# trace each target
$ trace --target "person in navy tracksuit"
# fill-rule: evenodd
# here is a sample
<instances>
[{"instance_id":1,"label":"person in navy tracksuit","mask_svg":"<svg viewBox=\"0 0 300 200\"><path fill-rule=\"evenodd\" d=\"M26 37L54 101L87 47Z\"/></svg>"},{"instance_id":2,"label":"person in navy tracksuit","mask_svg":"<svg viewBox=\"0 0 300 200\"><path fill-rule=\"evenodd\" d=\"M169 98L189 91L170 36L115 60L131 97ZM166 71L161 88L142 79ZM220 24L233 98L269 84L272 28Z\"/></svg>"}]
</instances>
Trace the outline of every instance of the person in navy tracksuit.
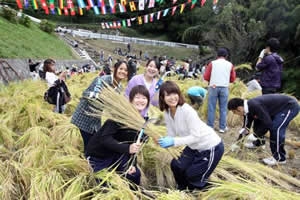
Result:
<instances>
[{"instance_id":1,"label":"person in navy tracksuit","mask_svg":"<svg viewBox=\"0 0 300 200\"><path fill-rule=\"evenodd\" d=\"M296 117L300 110L299 104L295 98L289 96L278 94L267 94L248 100L244 100L240 98L235 98L231 99L228 103L228 109L232 111L235 114L239 115L244 116L245 120L244 127L244 132L240 134L248 134L253 121L254 123L255 129L255 133L259 138L266 134L267 131L270 131L270 146L272 154L272 157L267 158L263 159L263 162L268 165L285 164L286 162L286 153L284 147L286 130L291 120Z\"/></svg>"}]
</instances>

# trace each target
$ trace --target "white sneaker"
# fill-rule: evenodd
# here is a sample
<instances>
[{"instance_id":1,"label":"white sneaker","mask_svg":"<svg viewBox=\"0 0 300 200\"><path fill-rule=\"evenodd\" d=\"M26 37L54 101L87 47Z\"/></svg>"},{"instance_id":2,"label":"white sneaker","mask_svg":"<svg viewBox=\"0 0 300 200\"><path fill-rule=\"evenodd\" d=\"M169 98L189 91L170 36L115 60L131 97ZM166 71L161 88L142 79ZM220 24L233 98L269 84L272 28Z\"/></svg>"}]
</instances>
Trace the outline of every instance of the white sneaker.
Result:
<instances>
[{"instance_id":1,"label":"white sneaker","mask_svg":"<svg viewBox=\"0 0 300 200\"><path fill-rule=\"evenodd\" d=\"M225 129L219 129L219 133L224 133L228 131L228 128L226 126Z\"/></svg>"},{"instance_id":2,"label":"white sneaker","mask_svg":"<svg viewBox=\"0 0 300 200\"><path fill-rule=\"evenodd\" d=\"M257 140L257 138L253 135L255 134L249 134L247 138L247 141L251 141L252 142Z\"/></svg>"},{"instance_id":3,"label":"white sneaker","mask_svg":"<svg viewBox=\"0 0 300 200\"><path fill-rule=\"evenodd\" d=\"M254 149L259 148L265 149L265 145L257 146L251 141L252 142L248 142L244 144L245 147L250 149Z\"/></svg>"},{"instance_id":4,"label":"white sneaker","mask_svg":"<svg viewBox=\"0 0 300 200\"><path fill-rule=\"evenodd\" d=\"M264 164L271 166L273 166L279 164L286 164L286 160L282 161L278 161L273 157L268 157L270 158L265 158L262 160Z\"/></svg>"}]
</instances>

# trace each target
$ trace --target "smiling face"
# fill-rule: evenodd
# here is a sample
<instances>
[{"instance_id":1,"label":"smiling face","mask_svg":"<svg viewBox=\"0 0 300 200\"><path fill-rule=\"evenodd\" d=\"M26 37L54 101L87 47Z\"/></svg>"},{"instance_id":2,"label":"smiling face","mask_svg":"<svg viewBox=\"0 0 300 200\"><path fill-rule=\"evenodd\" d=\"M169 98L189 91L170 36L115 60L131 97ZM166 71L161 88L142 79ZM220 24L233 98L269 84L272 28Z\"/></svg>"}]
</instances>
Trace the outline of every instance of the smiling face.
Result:
<instances>
[{"instance_id":1,"label":"smiling face","mask_svg":"<svg viewBox=\"0 0 300 200\"><path fill-rule=\"evenodd\" d=\"M147 97L139 93L137 93L133 98L131 102L136 109L140 112L144 110L147 106L148 105L148 101Z\"/></svg>"},{"instance_id":2,"label":"smiling face","mask_svg":"<svg viewBox=\"0 0 300 200\"><path fill-rule=\"evenodd\" d=\"M149 77L153 78L158 75L159 70L158 69L154 61L151 61L146 67L146 71L145 75Z\"/></svg>"},{"instance_id":3,"label":"smiling face","mask_svg":"<svg viewBox=\"0 0 300 200\"><path fill-rule=\"evenodd\" d=\"M115 79L119 80L123 80L123 79L127 78L128 72L127 67L125 63L122 63L117 69L116 73L115 74Z\"/></svg>"},{"instance_id":4,"label":"smiling face","mask_svg":"<svg viewBox=\"0 0 300 200\"><path fill-rule=\"evenodd\" d=\"M176 93L171 93L169 94L165 92L164 99L165 103L167 104L169 108L176 108L178 104L179 100L179 95Z\"/></svg>"}]
</instances>

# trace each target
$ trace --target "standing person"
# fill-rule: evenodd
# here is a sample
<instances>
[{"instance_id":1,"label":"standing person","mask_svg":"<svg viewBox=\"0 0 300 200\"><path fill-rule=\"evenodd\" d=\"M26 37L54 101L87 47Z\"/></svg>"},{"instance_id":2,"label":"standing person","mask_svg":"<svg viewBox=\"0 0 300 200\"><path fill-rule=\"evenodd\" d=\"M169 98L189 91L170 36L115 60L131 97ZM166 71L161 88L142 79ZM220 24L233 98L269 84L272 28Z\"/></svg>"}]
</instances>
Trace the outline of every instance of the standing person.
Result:
<instances>
[{"instance_id":1,"label":"standing person","mask_svg":"<svg viewBox=\"0 0 300 200\"><path fill-rule=\"evenodd\" d=\"M190 87L187 92L188 95L190 100L191 100L192 106L196 109L197 109L203 104L203 100L205 97L207 93L207 90L201 87L197 86L192 86L194 87ZM197 107L196 105L197 103Z\"/></svg>"},{"instance_id":2,"label":"standing person","mask_svg":"<svg viewBox=\"0 0 300 200\"><path fill-rule=\"evenodd\" d=\"M130 53L131 49L131 44L129 42L127 45L128 53Z\"/></svg>"},{"instance_id":3,"label":"standing person","mask_svg":"<svg viewBox=\"0 0 300 200\"><path fill-rule=\"evenodd\" d=\"M99 55L100 60L99 58L100 64L102 64L104 63L104 51L102 50L100 50L100 57Z\"/></svg>"},{"instance_id":4,"label":"standing person","mask_svg":"<svg viewBox=\"0 0 300 200\"><path fill-rule=\"evenodd\" d=\"M106 168L114 169L116 166L116 171L122 173L126 172L129 160L132 154L138 153L141 146L141 144L135 141L138 135L137 131L132 129L126 128L121 124L115 121L108 119L101 128L98 133L94 134L87 146L87 157L91 166L95 172L99 171ZM140 112L146 108L149 104L150 99L148 90L143 85L138 85L133 87L129 95L129 100L136 109ZM133 165L128 171L126 178L127 178L136 184L140 184L141 171L137 167L135 162Z\"/></svg>"},{"instance_id":5,"label":"standing person","mask_svg":"<svg viewBox=\"0 0 300 200\"><path fill-rule=\"evenodd\" d=\"M99 131L101 127L101 119L90 115L93 113L93 109L90 107L91 105L87 99L81 98L79 103L75 111L72 116L71 122L78 127L82 136L84 144L84 151L86 151L86 147L89 141L93 134ZM114 88L118 92L122 91L121 82L122 80L127 79L128 71L127 63L123 61L115 63L113 74L111 75L97 76L93 81L88 87L82 94L83 98L84 97L96 98L101 92L101 88L103 87L103 82L104 82Z\"/></svg>"},{"instance_id":6,"label":"standing person","mask_svg":"<svg viewBox=\"0 0 300 200\"><path fill-rule=\"evenodd\" d=\"M139 52L139 59L143 60L142 59L142 53L143 53L141 49Z\"/></svg>"},{"instance_id":7,"label":"standing person","mask_svg":"<svg viewBox=\"0 0 300 200\"><path fill-rule=\"evenodd\" d=\"M235 81L236 75L233 64L226 60L228 56L228 51L224 48L219 48L217 52L217 59L209 63L205 70L204 79L209 82L208 97L208 120L207 124L214 129L215 113L217 101L219 102L219 110L220 114L219 125L219 133L225 133L227 129L226 121L227 111L227 107L226 109L228 99L229 91L229 84Z\"/></svg>"},{"instance_id":8,"label":"standing person","mask_svg":"<svg viewBox=\"0 0 300 200\"><path fill-rule=\"evenodd\" d=\"M55 61L52 59L46 59L43 64L43 70L45 73L45 79L47 83L48 87L49 88L58 86L60 91L61 89L65 90L61 92L66 92L68 97L70 97L70 95L65 84L64 82L66 78L66 72L61 72L58 77L55 73L56 68L55 67ZM66 109L66 105L64 102L63 96L60 96L58 95L63 93L56 92L58 93L54 94L59 96L56 96L56 102L55 106L53 110L58 113L64 113L65 109ZM64 88L60 87L59 86L61 86L61 84L64 84L65 85Z\"/></svg>"},{"instance_id":9,"label":"standing person","mask_svg":"<svg viewBox=\"0 0 300 200\"><path fill-rule=\"evenodd\" d=\"M151 59L146 63L146 67L145 72L144 74L137 75L132 78L129 82L126 89L125 94L128 98L129 96L129 94L132 88L137 85L144 85L148 90L150 94L150 103L155 106L158 106L158 93L156 93L156 89L155 89L157 82L158 81L156 77L158 76L160 68L160 64L158 60L156 59ZM142 113L143 117L147 117L147 113L148 109L147 107Z\"/></svg>"},{"instance_id":10,"label":"standing person","mask_svg":"<svg viewBox=\"0 0 300 200\"><path fill-rule=\"evenodd\" d=\"M137 65L136 60L134 60L131 56L127 56L128 70L128 81L130 81L132 77L136 75L137 69Z\"/></svg>"},{"instance_id":11,"label":"standing person","mask_svg":"<svg viewBox=\"0 0 300 200\"><path fill-rule=\"evenodd\" d=\"M167 136L159 139L158 142L161 147L166 148L173 146L180 146L187 145L178 159L173 159L171 162L171 167L179 190L184 190L188 188L189 190L198 189L203 189L207 184L208 178L214 170L221 159L224 152L224 145L220 138L213 129L204 123L199 117L196 111L190 106L186 104L183 96L177 84L171 81L167 81L161 85L159 93L159 106L161 111L163 111L167 129Z\"/></svg>"},{"instance_id":12,"label":"standing person","mask_svg":"<svg viewBox=\"0 0 300 200\"><path fill-rule=\"evenodd\" d=\"M285 95L277 94L267 94L249 100L245 100L240 98L235 98L231 99L228 103L228 110L231 110L233 113L244 117L244 128L241 136L248 135L253 122L254 122L254 132L256 136L261 137L265 135L267 131L270 131L270 145L272 156L268 158L261 160L266 164L271 166L278 164L286 164L286 153L284 148L285 140L285 136L286 130L291 120L296 117L299 112L300 107L296 99Z\"/></svg>"},{"instance_id":13,"label":"standing person","mask_svg":"<svg viewBox=\"0 0 300 200\"><path fill-rule=\"evenodd\" d=\"M266 48L263 50L264 56L261 60L261 62L258 61L256 68L257 70L262 72L260 79L260 83L262 87L262 93L265 94L269 94L279 92L277 91L281 88L281 84L283 65L283 60L277 53L278 49L279 51L280 44L277 38L272 38L267 41Z\"/></svg>"}]
</instances>

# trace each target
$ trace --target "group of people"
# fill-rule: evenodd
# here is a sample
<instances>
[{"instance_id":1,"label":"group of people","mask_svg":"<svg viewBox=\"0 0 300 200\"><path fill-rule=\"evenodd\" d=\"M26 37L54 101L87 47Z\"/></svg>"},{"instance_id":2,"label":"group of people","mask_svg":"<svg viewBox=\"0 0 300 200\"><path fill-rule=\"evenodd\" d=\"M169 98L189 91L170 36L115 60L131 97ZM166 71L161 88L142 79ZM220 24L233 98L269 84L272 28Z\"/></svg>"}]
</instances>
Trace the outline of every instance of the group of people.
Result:
<instances>
[{"instance_id":1,"label":"group of people","mask_svg":"<svg viewBox=\"0 0 300 200\"><path fill-rule=\"evenodd\" d=\"M160 72L161 62L157 59L149 59L147 63L143 74L133 75L130 79L125 90L125 94L129 101L137 110L144 119L148 119L147 112L150 104L157 107L164 112L164 116L167 134L156 141L161 148L169 148L173 146L186 146L178 159L173 159L170 165L179 190L186 190L202 189L208 186L208 179L220 161L224 152L224 145L222 139L214 130L216 105L219 101L220 118L219 125L219 132L224 134L227 130L226 122L227 110L244 117L244 127L240 133L242 137L249 134L253 122L254 124L254 132L258 138L270 131L270 144L272 157L262 161L269 165L282 164L286 162L284 143L286 129L289 123L299 113L299 105L296 99L280 94L265 94L272 91L273 85L266 84L272 80L263 77L273 77L267 67L274 73L274 62L278 63L278 70L282 72L282 60L276 53L272 52L273 48L272 43L268 44L264 51L265 55L257 65L257 69L262 69L261 84L265 95L248 100L244 100L240 98L233 98L228 103L229 89L229 84L235 81L236 75L233 64L227 60L228 50L221 47L217 52L217 58L207 65L204 79L208 81L208 90L196 86L188 89L188 95L192 103L199 107L202 103L204 97L208 95L208 119L207 123L201 120L193 107L186 103L179 86L173 81L160 82L157 78ZM137 131L125 127L119 122L108 119L102 124L100 118L90 114L95 110L86 98L97 98L101 93L104 82L113 88L118 92L122 92L122 80L128 80L129 70L127 62L119 60L114 66L112 75L97 76L83 93L79 103L70 121L79 128L84 144L84 154L95 173L105 168L115 168L117 172L124 173L129 180L136 184L140 183L141 173L135 162L128 167L128 161L132 155L139 152L141 144L136 141ZM277 88L278 84L273 86Z\"/></svg>"}]
</instances>

